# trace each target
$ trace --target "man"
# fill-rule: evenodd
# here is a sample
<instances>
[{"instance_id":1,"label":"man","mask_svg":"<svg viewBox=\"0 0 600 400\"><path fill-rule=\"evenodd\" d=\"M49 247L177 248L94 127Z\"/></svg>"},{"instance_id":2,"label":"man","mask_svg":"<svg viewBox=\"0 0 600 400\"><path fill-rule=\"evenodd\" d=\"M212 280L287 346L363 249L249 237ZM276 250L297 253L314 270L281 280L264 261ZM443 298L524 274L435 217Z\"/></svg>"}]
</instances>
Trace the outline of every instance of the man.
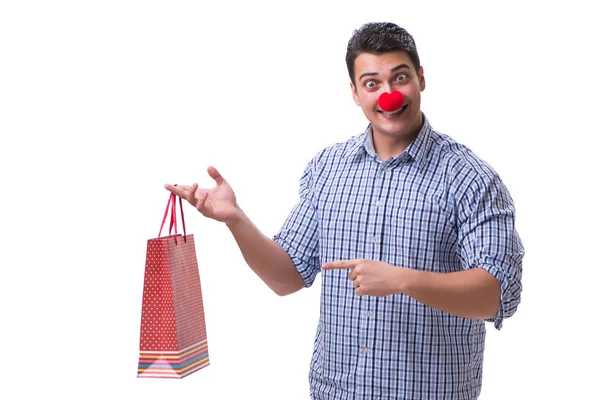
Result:
<instances>
[{"instance_id":1,"label":"man","mask_svg":"<svg viewBox=\"0 0 600 400\"><path fill-rule=\"evenodd\" d=\"M405 30L391 23L370 23L355 31L348 44L346 59L354 100L371 123L363 134L322 150L308 165L300 181L300 200L273 241L262 234L236 204L234 192L213 166L207 170L217 183L211 190L167 185L169 191L185 198L207 217L226 222L249 265L278 295L286 295L310 286L318 273L322 272L321 310L310 369L311 399L475 399L480 395L486 319L500 329L503 319L512 315L520 301L523 248L514 226L514 207L510 195L495 171L466 148L447 136L434 131L420 108L420 96L426 85L414 40ZM384 110L379 100L383 93L395 93L401 101L394 110Z\"/></svg>"}]
</instances>

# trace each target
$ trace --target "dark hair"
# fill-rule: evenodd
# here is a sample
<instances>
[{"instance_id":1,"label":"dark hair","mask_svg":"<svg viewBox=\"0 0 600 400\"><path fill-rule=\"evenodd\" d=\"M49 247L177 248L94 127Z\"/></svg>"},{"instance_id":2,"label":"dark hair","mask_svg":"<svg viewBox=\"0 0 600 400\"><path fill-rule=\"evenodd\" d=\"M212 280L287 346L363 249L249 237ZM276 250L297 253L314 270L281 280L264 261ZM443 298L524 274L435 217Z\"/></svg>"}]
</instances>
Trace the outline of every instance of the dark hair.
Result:
<instances>
[{"instance_id":1,"label":"dark hair","mask_svg":"<svg viewBox=\"0 0 600 400\"><path fill-rule=\"evenodd\" d=\"M407 53L414 65L417 72L420 68L420 62L415 42L412 36L404 29L392 23L382 22L366 23L358 29L354 31L352 36L348 43L346 55L346 62L349 75L353 84L356 84L354 74L354 64L355 60L361 52L377 54L400 50Z\"/></svg>"}]
</instances>

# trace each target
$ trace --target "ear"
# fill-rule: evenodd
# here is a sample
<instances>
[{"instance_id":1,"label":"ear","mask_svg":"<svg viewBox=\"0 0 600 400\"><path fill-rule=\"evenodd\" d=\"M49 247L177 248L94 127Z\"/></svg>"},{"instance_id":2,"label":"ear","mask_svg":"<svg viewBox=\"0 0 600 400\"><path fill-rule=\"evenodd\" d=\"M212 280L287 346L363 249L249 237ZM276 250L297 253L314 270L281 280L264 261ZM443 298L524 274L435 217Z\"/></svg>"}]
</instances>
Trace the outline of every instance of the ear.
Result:
<instances>
[{"instance_id":1,"label":"ear","mask_svg":"<svg viewBox=\"0 0 600 400\"><path fill-rule=\"evenodd\" d=\"M426 86L426 83L424 75L424 70L422 66L421 66L418 73L419 81L420 91L424 91Z\"/></svg>"},{"instance_id":2,"label":"ear","mask_svg":"<svg viewBox=\"0 0 600 400\"><path fill-rule=\"evenodd\" d=\"M356 105L361 106L360 100L357 91L356 86L351 82L350 81L350 85L352 93L353 98Z\"/></svg>"}]
</instances>

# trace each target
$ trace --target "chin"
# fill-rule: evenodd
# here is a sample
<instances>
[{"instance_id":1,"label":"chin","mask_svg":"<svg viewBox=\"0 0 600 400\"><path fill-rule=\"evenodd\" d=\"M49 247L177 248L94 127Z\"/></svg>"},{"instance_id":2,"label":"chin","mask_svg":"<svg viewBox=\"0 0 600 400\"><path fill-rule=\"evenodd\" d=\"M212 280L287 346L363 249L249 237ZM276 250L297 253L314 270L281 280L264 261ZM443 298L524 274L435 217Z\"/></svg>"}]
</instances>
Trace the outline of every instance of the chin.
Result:
<instances>
[{"instance_id":1,"label":"chin","mask_svg":"<svg viewBox=\"0 0 600 400\"><path fill-rule=\"evenodd\" d=\"M373 124L373 126L377 131L382 133L388 136L397 137L404 137L412 135L418 133L418 125L412 121L400 121L395 123Z\"/></svg>"}]
</instances>

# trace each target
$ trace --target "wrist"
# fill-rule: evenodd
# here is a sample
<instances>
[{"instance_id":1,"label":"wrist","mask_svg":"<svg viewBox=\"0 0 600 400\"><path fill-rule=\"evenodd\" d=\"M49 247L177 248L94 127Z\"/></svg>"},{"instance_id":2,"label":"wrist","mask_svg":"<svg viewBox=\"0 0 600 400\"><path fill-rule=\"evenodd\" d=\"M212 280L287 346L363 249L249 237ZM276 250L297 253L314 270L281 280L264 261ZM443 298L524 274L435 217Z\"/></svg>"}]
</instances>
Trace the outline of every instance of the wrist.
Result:
<instances>
[{"instance_id":1,"label":"wrist","mask_svg":"<svg viewBox=\"0 0 600 400\"><path fill-rule=\"evenodd\" d=\"M231 215L225 222L225 223L230 230L232 230L236 229L236 227L240 225L246 217L243 211L237 206L236 206L233 213Z\"/></svg>"},{"instance_id":2,"label":"wrist","mask_svg":"<svg viewBox=\"0 0 600 400\"><path fill-rule=\"evenodd\" d=\"M398 273L399 277L397 280L397 289L399 293L403 293L409 295L414 291L414 288L418 286L419 274L420 271L405 267L400 267Z\"/></svg>"}]
</instances>

